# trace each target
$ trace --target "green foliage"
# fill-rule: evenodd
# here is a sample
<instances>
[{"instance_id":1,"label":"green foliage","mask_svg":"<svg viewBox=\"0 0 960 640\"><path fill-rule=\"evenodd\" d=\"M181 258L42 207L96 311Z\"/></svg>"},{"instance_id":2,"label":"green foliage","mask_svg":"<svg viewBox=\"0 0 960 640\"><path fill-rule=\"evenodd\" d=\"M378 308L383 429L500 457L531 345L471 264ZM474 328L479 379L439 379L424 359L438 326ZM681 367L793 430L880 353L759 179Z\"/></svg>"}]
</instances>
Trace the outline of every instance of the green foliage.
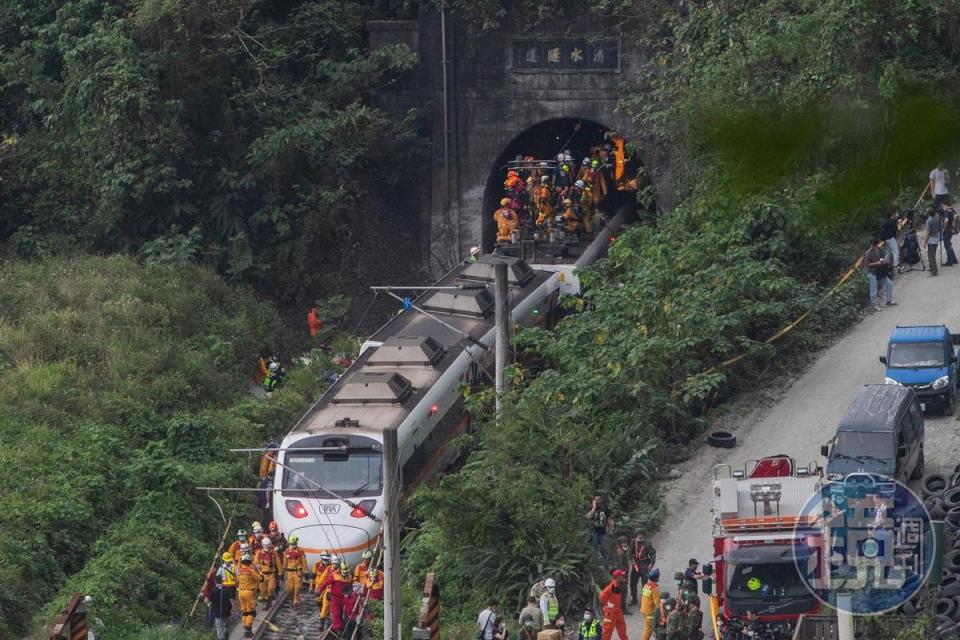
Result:
<instances>
[{"instance_id":1,"label":"green foliage","mask_svg":"<svg viewBox=\"0 0 960 640\"><path fill-rule=\"evenodd\" d=\"M19 531L18 544L0 549L0 584L20 586L0 594L0 637L17 637L34 625L47 624L75 590L93 596L95 614L105 622L97 637L130 639L144 625L182 619L191 605L224 526L211 502L193 486L252 485L251 462L226 451L231 446L257 446L286 426L325 385L316 368L294 368L283 388L268 402L243 400L241 396L253 374L263 343L282 345L277 313L244 291L227 285L211 271L194 267L140 266L128 258L87 258L0 263L0 443L0 464L19 471L0 478L0 531ZM230 512L236 495L216 495ZM246 520L246 500L235 515Z\"/></svg>"},{"instance_id":2,"label":"green foliage","mask_svg":"<svg viewBox=\"0 0 960 640\"><path fill-rule=\"evenodd\" d=\"M356 0L269 2L234 5L214 1L152 0L147 2L71 0L66 2L11 2L0 11L0 91L5 107L0 113L0 202L0 242L10 239L23 258L75 250L138 251L149 264L185 264L199 258L231 276L255 284L283 302L300 302L322 290L336 290L358 273L352 253L372 237L359 231L382 226L378 203L390 202L393 217L404 212L395 205L422 148L413 113L398 120L371 106L373 92L415 65L416 55L400 45L373 51L364 49L363 27L376 2Z\"/></svg>"}]
</instances>

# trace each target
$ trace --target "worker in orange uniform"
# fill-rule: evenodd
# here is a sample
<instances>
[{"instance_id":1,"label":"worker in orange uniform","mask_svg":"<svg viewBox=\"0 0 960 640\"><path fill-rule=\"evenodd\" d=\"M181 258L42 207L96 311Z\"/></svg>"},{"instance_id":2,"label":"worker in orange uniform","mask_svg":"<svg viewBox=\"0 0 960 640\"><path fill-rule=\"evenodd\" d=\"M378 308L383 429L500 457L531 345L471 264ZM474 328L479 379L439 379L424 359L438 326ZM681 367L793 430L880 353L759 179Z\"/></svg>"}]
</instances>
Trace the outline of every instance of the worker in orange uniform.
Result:
<instances>
[{"instance_id":1,"label":"worker in orange uniform","mask_svg":"<svg viewBox=\"0 0 960 640\"><path fill-rule=\"evenodd\" d=\"M384 574L382 570L378 569L372 569L367 572L364 584L364 588L367 592L370 599L375 600L382 600L384 587Z\"/></svg>"},{"instance_id":2,"label":"worker in orange uniform","mask_svg":"<svg viewBox=\"0 0 960 640\"><path fill-rule=\"evenodd\" d=\"M328 577L337 570L339 560L339 556L332 556L326 551L321 552L321 560L314 566L314 580L312 588L316 595L316 601L320 608L321 628L325 625L329 615L329 588L326 584Z\"/></svg>"},{"instance_id":3,"label":"worker in orange uniform","mask_svg":"<svg viewBox=\"0 0 960 640\"><path fill-rule=\"evenodd\" d=\"M317 305L312 305L308 313L307 322L310 337L316 337L322 327L322 323L319 317L319 311Z\"/></svg>"},{"instance_id":4,"label":"worker in orange uniform","mask_svg":"<svg viewBox=\"0 0 960 640\"><path fill-rule=\"evenodd\" d=\"M255 555L260 550L262 539L264 536L264 532L262 526L259 521L252 522L252 532L248 538L248 543L250 546L251 553Z\"/></svg>"},{"instance_id":5,"label":"worker in orange uniform","mask_svg":"<svg viewBox=\"0 0 960 640\"><path fill-rule=\"evenodd\" d=\"M237 538L231 545L227 551L234 557L234 562L239 564L242 553L241 552L241 545L247 543L248 539L247 532L243 529L239 529L237 532Z\"/></svg>"},{"instance_id":6,"label":"worker in orange uniform","mask_svg":"<svg viewBox=\"0 0 960 640\"><path fill-rule=\"evenodd\" d=\"M283 553L283 570L286 581L286 592L293 606L295 607L299 606L303 575L307 571L307 566L305 554L298 547L298 537L292 534L289 541L289 546Z\"/></svg>"},{"instance_id":7,"label":"worker in orange uniform","mask_svg":"<svg viewBox=\"0 0 960 640\"><path fill-rule=\"evenodd\" d=\"M353 581L364 584L367 573L369 570L372 557L372 552L368 549L361 554L361 562L354 568L353 575Z\"/></svg>"},{"instance_id":8,"label":"worker in orange uniform","mask_svg":"<svg viewBox=\"0 0 960 640\"><path fill-rule=\"evenodd\" d=\"M258 476L261 480L271 475L275 472L279 446L278 442L269 442L259 460L259 471Z\"/></svg>"},{"instance_id":9,"label":"worker in orange uniform","mask_svg":"<svg viewBox=\"0 0 960 640\"><path fill-rule=\"evenodd\" d=\"M250 554L244 554L241 559L241 563L237 570L237 590L241 615L241 620L245 630L244 637L252 637L252 626L256 616L257 608L257 590L263 578L252 564L252 560Z\"/></svg>"},{"instance_id":10,"label":"worker in orange uniform","mask_svg":"<svg viewBox=\"0 0 960 640\"><path fill-rule=\"evenodd\" d=\"M626 579L626 573L620 569L613 571L613 580L604 588L599 597L601 608L603 612L603 640L612 640L614 628L617 632L619 640L627 640L626 627L622 609L623 586Z\"/></svg>"},{"instance_id":11,"label":"worker in orange uniform","mask_svg":"<svg viewBox=\"0 0 960 640\"><path fill-rule=\"evenodd\" d=\"M581 228L581 221L574 207L574 202L568 198L563 201L564 209L562 216L564 223L564 230L569 233L577 233Z\"/></svg>"},{"instance_id":12,"label":"worker in orange uniform","mask_svg":"<svg viewBox=\"0 0 960 640\"><path fill-rule=\"evenodd\" d=\"M269 537L265 535L261 542L261 548L255 552L253 560L255 568L262 577L259 600L267 602L272 600L276 592L278 574L282 573L282 566L280 557L274 548Z\"/></svg>"},{"instance_id":13,"label":"worker in orange uniform","mask_svg":"<svg viewBox=\"0 0 960 640\"><path fill-rule=\"evenodd\" d=\"M660 569L654 568L649 571L647 583L643 586L640 604L640 613L644 617L645 623L642 640L649 640L653 634L654 628L653 620L655 611L659 608L660 601L659 582Z\"/></svg>"},{"instance_id":14,"label":"worker in orange uniform","mask_svg":"<svg viewBox=\"0 0 960 640\"><path fill-rule=\"evenodd\" d=\"M275 521L271 521L269 524L267 533L275 549L282 554L287 547L288 542L283 533L279 529L278 525Z\"/></svg>"},{"instance_id":15,"label":"worker in orange uniform","mask_svg":"<svg viewBox=\"0 0 960 640\"><path fill-rule=\"evenodd\" d=\"M511 202L510 198L503 198L500 202L501 207L494 212L494 219L497 225L497 242L509 242L518 224L517 216L509 206Z\"/></svg>"}]
</instances>

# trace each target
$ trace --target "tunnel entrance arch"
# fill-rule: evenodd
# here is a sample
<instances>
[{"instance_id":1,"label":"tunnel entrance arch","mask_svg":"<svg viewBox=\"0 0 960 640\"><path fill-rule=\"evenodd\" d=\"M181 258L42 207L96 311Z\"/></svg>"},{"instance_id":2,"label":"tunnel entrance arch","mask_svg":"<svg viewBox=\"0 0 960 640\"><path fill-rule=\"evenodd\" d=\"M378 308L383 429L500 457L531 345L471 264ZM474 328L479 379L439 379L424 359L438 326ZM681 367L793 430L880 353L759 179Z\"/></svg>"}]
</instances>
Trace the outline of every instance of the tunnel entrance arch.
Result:
<instances>
[{"instance_id":1,"label":"tunnel entrance arch","mask_svg":"<svg viewBox=\"0 0 960 640\"><path fill-rule=\"evenodd\" d=\"M482 246L485 253L491 251L495 245L496 227L491 214L497 209L504 192L504 181L506 177L507 163L519 156L532 156L537 159L554 159L559 152L570 151L578 160L589 153L591 147L605 143L604 135L613 129L592 119L572 117L562 117L545 120L525 129L511 140L497 157L489 173L484 190L482 212Z\"/></svg>"}]
</instances>

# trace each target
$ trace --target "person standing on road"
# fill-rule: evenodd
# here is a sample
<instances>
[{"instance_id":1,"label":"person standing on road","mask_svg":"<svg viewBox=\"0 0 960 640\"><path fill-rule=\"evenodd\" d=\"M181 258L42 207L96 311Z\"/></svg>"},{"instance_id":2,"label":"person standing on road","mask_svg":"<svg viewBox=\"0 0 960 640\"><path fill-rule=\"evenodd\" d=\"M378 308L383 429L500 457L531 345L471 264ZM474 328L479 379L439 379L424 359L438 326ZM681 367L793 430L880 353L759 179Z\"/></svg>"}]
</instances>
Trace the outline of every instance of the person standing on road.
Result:
<instances>
[{"instance_id":1,"label":"person standing on road","mask_svg":"<svg viewBox=\"0 0 960 640\"><path fill-rule=\"evenodd\" d=\"M609 532L614 526L611 510L606 506L603 497L598 495L593 498L591 508L586 517L592 526L592 547L595 553L599 555L606 565L609 561L609 557L606 548L606 541Z\"/></svg>"},{"instance_id":2,"label":"person standing on road","mask_svg":"<svg viewBox=\"0 0 960 640\"><path fill-rule=\"evenodd\" d=\"M703 574L699 570L699 562L695 559L689 559L688 566L684 573L684 583L683 587L692 594L696 594L699 592L698 581L703 578Z\"/></svg>"},{"instance_id":3,"label":"person standing on road","mask_svg":"<svg viewBox=\"0 0 960 640\"><path fill-rule=\"evenodd\" d=\"M615 555L615 568L623 571L625 576L628 576L631 569L631 551L629 541L624 537L619 537ZM632 615L628 606L627 589L621 599L621 604L622 610L625 615Z\"/></svg>"},{"instance_id":4,"label":"person standing on road","mask_svg":"<svg viewBox=\"0 0 960 640\"><path fill-rule=\"evenodd\" d=\"M216 636L217 640L227 640L229 633L229 619L232 613L231 592L220 583L220 577L215 588L210 592L209 599L209 609L214 621Z\"/></svg>"},{"instance_id":5,"label":"person standing on road","mask_svg":"<svg viewBox=\"0 0 960 640\"><path fill-rule=\"evenodd\" d=\"M949 173L944 169L943 162L939 162L935 169L931 171L928 185L934 198L934 205L946 204L950 204L950 198L947 186L950 180Z\"/></svg>"},{"instance_id":6,"label":"person standing on road","mask_svg":"<svg viewBox=\"0 0 960 640\"><path fill-rule=\"evenodd\" d=\"M519 633L521 640L536 640L537 636L544 626L544 618L536 597L531 595L527 600L527 606L522 609L518 619Z\"/></svg>"},{"instance_id":7,"label":"person standing on road","mask_svg":"<svg viewBox=\"0 0 960 640\"><path fill-rule=\"evenodd\" d=\"M875 237L872 241L869 249L865 252L863 262L866 269L866 275L869 285L870 302L874 311L881 311L878 300L878 282L883 283L887 306L892 306L896 304L893 300L893 284L889 276L890 272L890 264L884 249L884 243L879 239Z\"/></svg>"},{"instance_id":8,"label":"person standing on road","mask_svg":"<svg viewBox=\"0 0 960 640\"><path fill-rule=\"evenodd\" d=\"M681 625L682 631L680 638L683 640L701 640L703 637L702 627L703 623L703 613L700 608L700 598L696 595L691 595L689 601L688 607L684 614L683 621Z\"/></svg>"},{"instance_id":9,"label":"person standing on road","mask_svg":"<svg viewBox=\"0 0 960 640\"><path fill-rule=\"evenodd\" d=\"M637 530L631 544L632 558L629 581L631 599L630 604L638 604L638 584L642 589L642 585L646 584L648 573L655 562L656 552L653 546L647 542L643 531Z\"/></svg>"},{"instance_id":10,"label":"person standing on road","mask_svg":"<svg viewBox=\"0 0 960 640\"><path fill-rule=\"evenodd\" d=\"M496 617L496 610L498 602L495 598L490 598L487 603L487 607L481 611L477 619L478 633L479 640L494 640Z\"/></svg>"},{"instance_id":11,"label":"person standing on road","mask_svg":"<svg viewBox=\"0 0 960 640\"><path fill-rule=\"evenodd\" d=\"M891 256L891 265L894 269L900 265L899 249L897 239L899 228L898 220L899 216L897 209L894 205L888 209L886 218L878 234L880 239L884 241Z\"/></svg>"},{"instance_id":12,"label":"person standing on road","mask_svg":"<svg viewBox=\"0 0 960 640\"><path fill-rule=\"evenodd\" d=\"M628 640L625 621L621 608L621 602L626 575L622 570L615 570L613 574L613 578L600 594L599 599L600 605L603 612L603 640L611 640L615 629L619 640Z\"/></svg>"},{"instance_id":13,"label":"person standing on road","mask_svg":"<svg viewBox=\"0 0 960 640\"><path fill-rule=\"evenodd\" d=\"M539 602L539 607L543 617L544 623L547 628L556 628L559 614L559 603L556 594L556 582L551 578L547 578L544 583L545 589L541 595Z\"/></svg>"},{"instance_id":14,"label":"person standing on road","mask_svg":"<svg viewBox=\"0 0 960 640\"><path fill-rule=\"evenodd\" d=\"M588 607L583 614L583 620L580 625L577 640L601 640L602 628L599 622L594 616L592 611Z\"/></svg>"},{"instance_id":15,"label":"person standing on road","mask_svg":"<svg viewBox=\"0 0 960 640\"><path fill-rule=\"evenodd\" d=\"M647 582L644 586L641 594L640 613L644 616L645 622L642 640L649 640L653 633L654 623L653 619L654 613L660 606L659 575L659 569L653 568L649 573Z\"/></svg>"},{"instance_id":16,"label":"person standing on road","mask_svg":"<svg viewBox=\"0 0 960 640\"><path fill-rule=\"evenodd\" d=\"M943 266L952 266L958 263L957 257L952 246L952 234L954 236L956 220L956 213L952 206L947 205L943 207L942 214L942 237L944 250L946 254L946 261Z\"/></svg>"},{"instance_id":17,"label":"person standing on road","mask_svg":"<svg viewBox=\"0 0 960 640\"><path fill-rule=\"evenodd\" d=\"M926 241L928 256L928 260L930 267L930 276L938 276L938 268L937 251L942 230L941 220L937 209L931 208L928 212L928 216L925 227L927 236Z\"/></svg>"}]
</instances>

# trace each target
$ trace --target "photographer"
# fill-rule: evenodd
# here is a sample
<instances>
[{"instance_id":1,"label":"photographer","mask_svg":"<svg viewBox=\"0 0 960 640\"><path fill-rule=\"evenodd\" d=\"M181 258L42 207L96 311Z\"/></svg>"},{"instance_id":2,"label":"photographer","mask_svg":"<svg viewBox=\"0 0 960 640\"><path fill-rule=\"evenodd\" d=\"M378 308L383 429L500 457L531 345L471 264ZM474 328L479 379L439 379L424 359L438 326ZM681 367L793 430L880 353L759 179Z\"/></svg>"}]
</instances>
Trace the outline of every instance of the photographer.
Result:
<instances>
[{"instance_id":1,"label":"photographer","mask_svg":"<svg viewBox=\"0 0 960 640\"><path fill-rule=\"evenodd\" d=\"M887 216L882 225L878 235L879 239L885 242L888 250L891 256L891 265L894 269L899 266L900 260L897 239L899 227L898 223L899 217L896 206L888 208Z\"/></svg>"}]
</instances>

